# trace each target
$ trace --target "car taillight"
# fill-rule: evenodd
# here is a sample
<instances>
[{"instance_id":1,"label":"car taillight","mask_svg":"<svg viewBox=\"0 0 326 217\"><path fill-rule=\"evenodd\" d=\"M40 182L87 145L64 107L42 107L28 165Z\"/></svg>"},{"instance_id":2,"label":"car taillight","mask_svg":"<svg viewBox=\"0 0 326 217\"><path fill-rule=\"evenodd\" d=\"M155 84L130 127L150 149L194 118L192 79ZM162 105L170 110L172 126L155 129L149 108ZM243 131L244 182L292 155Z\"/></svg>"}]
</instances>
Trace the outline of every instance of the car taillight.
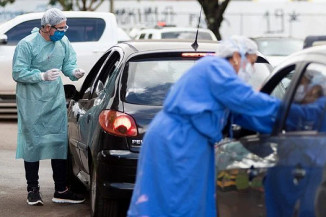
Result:
<instances>
[{"instance_id":1,"label":"car taillight","mask_svg":"<svg viewBox=\"0 0 326 217\"><path fill-rule=\"evenodd\" d=\"M111 110L105 110L100 113L99 118L99 122L102 128L107 132L114 135L121 136L137 136L137 128L136 124L134 120L130 115L123 113Z\"/></svg>"},{"instance_id":2,"label":"car taillight","mask_svg":"<svg viewBox=\"0 0 326 217\"><path fill-rule=\"evenodd\" d=\"M184 57L194 58L195 57L203 57L209 55L214 55L214 53L203 53L193 52L190 52L186 53L182 53L181 56Z\"/></svg>"}]
</instances>

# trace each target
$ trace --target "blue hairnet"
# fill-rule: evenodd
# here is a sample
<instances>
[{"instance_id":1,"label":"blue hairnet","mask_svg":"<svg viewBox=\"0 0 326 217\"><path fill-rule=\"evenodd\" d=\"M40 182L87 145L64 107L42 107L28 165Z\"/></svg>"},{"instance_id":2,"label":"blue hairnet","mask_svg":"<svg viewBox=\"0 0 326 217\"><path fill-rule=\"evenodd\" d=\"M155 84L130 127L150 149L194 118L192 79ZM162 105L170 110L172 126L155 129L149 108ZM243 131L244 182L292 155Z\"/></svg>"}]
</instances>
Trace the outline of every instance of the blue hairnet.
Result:
<instances>
[{"instance_id":1,"label":"blue hairnet","mask_svg":"<svg viewBox=\"0 0 326 217\"><path fill-rule=\"evenodd\" d=\"M67 19L63 12L60 10L56 8L51 8L46 11L41 19L41 26L46 26L44 25L51 24L49 25L54 26L62 22L67 20Z\"/></svg>"}]
</instances>

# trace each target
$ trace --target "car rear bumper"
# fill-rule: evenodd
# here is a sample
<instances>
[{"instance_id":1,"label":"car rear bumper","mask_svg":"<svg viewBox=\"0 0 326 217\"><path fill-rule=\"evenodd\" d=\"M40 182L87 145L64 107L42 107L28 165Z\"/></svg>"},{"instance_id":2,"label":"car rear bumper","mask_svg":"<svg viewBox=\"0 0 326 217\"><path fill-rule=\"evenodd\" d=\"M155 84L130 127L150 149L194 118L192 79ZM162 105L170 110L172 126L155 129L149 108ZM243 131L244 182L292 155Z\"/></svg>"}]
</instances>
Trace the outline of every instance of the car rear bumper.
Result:
<instances>
[{"instance_id":1,"label":"car rear bumper","mask_svg":"<svg viewBox=\"0 0 326 217\"><path fill-rule=\"evenodd\" d=\"M103 150L99 152L97 157L98 167L98 177L100 191L103 197L108 198L130 198L133 190L136 176L136 170L138 157L138 153L134 153L126 150Z\"/></svg>"}]
</instances>

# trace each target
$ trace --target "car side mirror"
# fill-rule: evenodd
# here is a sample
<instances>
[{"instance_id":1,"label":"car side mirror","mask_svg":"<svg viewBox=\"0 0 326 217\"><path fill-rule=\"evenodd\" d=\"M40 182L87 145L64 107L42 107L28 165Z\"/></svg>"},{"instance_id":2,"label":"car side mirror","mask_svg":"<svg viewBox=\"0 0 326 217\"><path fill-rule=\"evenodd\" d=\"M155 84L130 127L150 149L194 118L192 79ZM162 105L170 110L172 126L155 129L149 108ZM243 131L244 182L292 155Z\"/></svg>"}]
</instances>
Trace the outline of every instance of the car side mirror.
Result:
<instances>
[{"instance_id":1,"label":"car side mirror","mask_svg":"<svg viewBox=\"0 0 326 217\"><path fill-rule=\"evenodd\" d=\"M0 44L7 44L8 40L8 39L7 35L3 34L0 34Z\"/></svg>"}]
</instances>

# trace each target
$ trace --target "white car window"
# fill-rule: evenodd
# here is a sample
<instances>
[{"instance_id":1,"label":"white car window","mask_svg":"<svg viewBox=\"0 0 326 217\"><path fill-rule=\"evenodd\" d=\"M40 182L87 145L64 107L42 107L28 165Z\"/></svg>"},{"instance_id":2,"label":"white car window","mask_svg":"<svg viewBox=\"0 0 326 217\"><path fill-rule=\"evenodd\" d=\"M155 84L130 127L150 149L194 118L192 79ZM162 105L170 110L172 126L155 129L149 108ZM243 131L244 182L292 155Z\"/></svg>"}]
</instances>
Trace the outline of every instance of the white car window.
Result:
<instances>
[{"instance_id":1,"label":"white car window","mask_svg":"<svg viewBox=\"0 0 326 217\"><path fill-rule=\"evenodd\" d=\"M66 33L67 36L71 42L81 42L94 41L98 41L102 35L104 31L105 27L105 22L103 19L97 18L68 18L67 23L69 27L68 31Z\"/></svg>"},{"instance_id":2,"label":"white car window","mask_svg":"<svg viewBox=\"0 0 326 217\"><path fill-rule=\"evenodd\" d=\"M68 31L66 33L67 37L69 38L70 42L79 42L98 41L102 35L104 31L105 27L105 20L98 18L68 18L67 23L69 27ZM30 34L34 27L40 27L40 19L35 19L37 20L32 20L21 23L11 29L5 33L8 38L8 45L16 45L21 39Z\"/></svg>"},{"instance_id":3,"label":"white car window","mask_svg":"<svg viewBox=\"0 0 326 217\"><path fill-rule=\"evenodd\" d=\"M9 30L5 33L7 35L8 39L7 45L15 45L23 38L30 34L33 28L36 27L40 27L41 24L39 19L35 20L30 20L19 24L15 26Z\"/></svg>"},{"instance_id":4,"label":"white car window","mask_svg":"<svg viewBox=\"0 0 326 217\"><path fill-rule=\"evenodd\" d=\"M307 106L309 104L315 103L321 97L325 96L326 88L325 84L326 78L326 65L321 64L317 63L312 63L307 66L303 75L300 79L299 83L296 89L293 100L293 104L299 104ZM289 119L295 117L297 122L293 124L288 124L286 127L286 131L308 131L315 130L325 132L326 128L325 120L326 116L326 111L324 107L321 114L319 112L317 117L313 112L308 112L304 115L297 115L297 110L290 110L288 115ZM315 108L320 105L318 103L309 108Z\"/></svg>"},{"instance_id":5,"label":"white car window","mask_svg":"<svg viewBox=\"0 0 326 217\"><path fill-rule=\"evenodd\" d=\"M162 39L171 39L175 38L182 39L194 39L196 35L196 31L174 31L176 32L170 31L172 32L164 32L161 34ZM201 40L212 40L212 38L210 34L205 32L200 32L199 30L198 35L198 39Z\"/></svg>"}]
</instances>

